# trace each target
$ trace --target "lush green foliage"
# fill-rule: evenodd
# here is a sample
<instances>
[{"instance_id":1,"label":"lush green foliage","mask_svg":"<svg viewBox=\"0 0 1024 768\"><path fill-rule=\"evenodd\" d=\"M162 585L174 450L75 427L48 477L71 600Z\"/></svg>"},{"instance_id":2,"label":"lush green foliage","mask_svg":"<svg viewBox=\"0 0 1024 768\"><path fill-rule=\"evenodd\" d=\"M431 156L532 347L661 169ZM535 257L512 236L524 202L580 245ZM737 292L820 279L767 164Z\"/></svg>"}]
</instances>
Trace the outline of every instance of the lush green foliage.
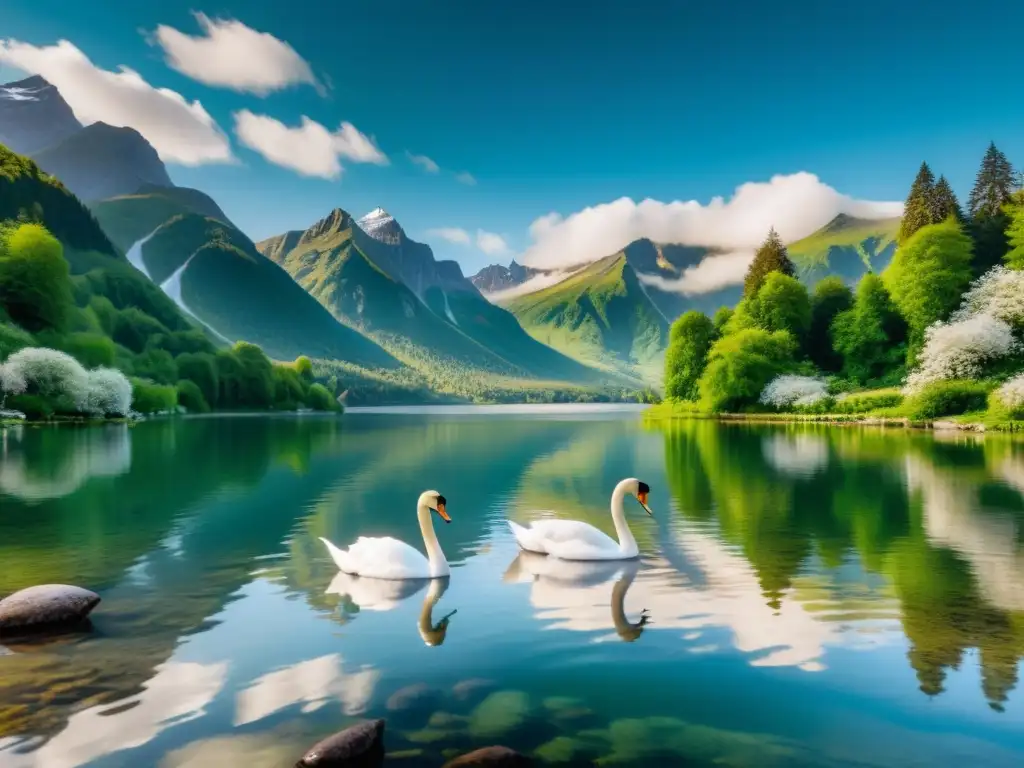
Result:
<instances>
[{"instance_id":1,"label":"lush green foliage","mask_svg":"<svg viewBox=\"0 0 1024 768\"><path fill-rule=\"evenodd\" d=\"M967 380L947 380L929 384L907 401L906 408L908 416L916 421L957 415L986 409L990 388L983 383Z\"/></svg>"},{"instance_id":2,"label":"lush green foliage","mask_svg":"<svg viewBox=\"0 0 1024 768\"><path fill-rule=\"evenodd\" d=\"M773 272L778 272L791 277L796 274L795 268L788 255L787 251L775 229L771 228L766 239L758 249L745 277L744 284L744 297L751 297L758 292L769 274Z\"/></svg>"},{"instance_id":3,"label":"lush green foliage","mask_svg":"<svg viewBox=\"0 0 1024 768\"><path fill-rule=\"evenodd\" d=\"M114 342L102 333L90 332L71 333L63 338L58 346L63 351L69 354L88 368L102 367L111 367L115 365L116 350Z\"/></svg>"},{"instance_id":4,"label":"lush green foliage","mask_svg":"<svg viewBox=\"0 0 1024 768\"><path fill-rule=\"evenodd\" d=\"M33 336L14 324L0 322L0 361L4 360L11 354L21 349L34 346L35 342Z\"/></svg>"},{"instance_id":5,"label":"lush green foliage","mask_svg":"<svg viewBox=\"0 0 1024 768\"><path fill-rule=\"evenodd\" d=\"M714 343L708 354L708 364L698 384L701 405L711 412L739 410L755 403L770 380L792 367L797 346L791 335L784 331L769 332L758 328L749 328L725 336Z\"/></svg>"},{"instance_id":6,"label":"lush green foliage","mask_svg":"<svg viewBox=\"0 0 1024 768\"><path fill-rule=\"evenodd\" d=\"M959 304L961 295L969 286L971 279L972 242L957 221L950 219L941 223L926 226L918 231L904 243L883 275L886 287L895 305L908 324L912 344L919 345L923 340L925 329L935 321L944 320Z\"/></svg>"},{"instance_id":7,"label":"lush green foliage","mask_svg":"<svg viewBox=\"0 0 1024 768\"><path fill-rule=\"evenodd\" d=\"M867 275L859 283L854 304L851 308L838 314L830 326L832 348L842 361L842 371L845 377L861 384L878 381L888 372L899 368L905 355L906 326L891 301L882 280L877 275Z\"/></svg>"},{"instance_id":8,"label":"lush green foliage","mask_svg":"<svg viewBox=\"0 0 1024 768\"><path fill-rule=\"evenodd\" d=\"M1024 270L1024 192L1017 192L1006 207L1006 212L1010 219L1006 232L1009 249L1005 256L1006 263L1011 269Z\"/></svg>"},{"instance_id":9,"label":"lush green foliage","mask_svg":"<svg viewBox=\"0 0 1024 768\"><path fill-rule=\"evenodd\" d=\"M210 407L198 386L192 381L184 379L177 382L176 386L177 396L177 403L186 409L189 413L206 413L210 411Z\"/></svg>"},{"instance_id":10,"label":"lush green foliage","mask_svg":"<svg viewBox=\"0 0 1024 768\"><path fill-rule=\"evenodd\" d=\"M717 334L713 322L701 312L691 311L684 314L671 325L669 346L666 352L665 373L665 392L668 397L690 400L697 399L697 384L706 364L708 351Z\"/></svg>"},{"instance_id":11,"label":"lush green foliage","mask_svg":"<svg viewBox=\"0 0 1024 768\"><path fill-rule=\"evenodd\" d=\"M811 327L811 302L806 288L796 279L779 271L768 273L757 293L745 299L745 311L754 325L769 332L782 331L789 332L798 343L805 339Z\"/></svg>"},{"instance_id":12,"label":"lush green foliage","mask_svg":"<svg viewBox=\"0 0 1024 768\"><path fill-rule=\"evenodd\" d=\"M31 333L45 329L64 330L73 306L69 267L60 244L44 227L33 222L0 228L0 302L8 317Z\"/></svg>"},{"instance_id":13,"label":"lush green foliage","mask_svg":"<svg viewBox=\"0 0 1024 768\"><path fill-rule=\"evenodd\" d=\"M930 223L938 223L952 217L961 222L964 222L964 214L954 193L945 176L940 176L933 189L930 204Z\"/></svg>"},{"instance_id":14,"label":"lush green foliage","mask_svg":"<svg viewBox=\"0 0 1024 768\"><path fill-rule=\"evenodd\" d=\"M133 409L139 413L150 414L174 411L178 403L178 396L176 388L170 385L161 385L145 379L132 378Z\"/></svg>"},{"instance_id":15,"label":"lush green foliage","mask_svg":"<svg viewBox=\"0 0 1024 768\"><path fill-rule=\"evenodd\" d=\"M922 162L917 175L912 185L904 206L904 211L898 236L898 243L902 246L919 230L931 224L936 223L933 217L934 206L933 202L935 182L934 175L926 162Z\"/></svg>"},{"instance_id":16,"label":"lush green foliage","mask_svg":"<svg viewBox=\"0 0 1024 768\"><path fill-rule=\"evenodd\" d=\"M334 398L324 385L316 383L310 387L307 398L307 402L310 408L316 410L325 411L338 410L340 407Z\"/></svg>"},{"instance_id":17,"label":"lush green foliage","mask_svg":"<svg viewBox=\"0 0 1024 768\"><path fill-rule=\"evenodd\" d=\"M843 357L833 346L830 329L835 318L853 306L853 295L849 287L837 276L830 276L817 283L811 297L811 320L806 345L807 352L812 362L821 370L835 373L842 369Z\"/></svg>"}]
</instances>

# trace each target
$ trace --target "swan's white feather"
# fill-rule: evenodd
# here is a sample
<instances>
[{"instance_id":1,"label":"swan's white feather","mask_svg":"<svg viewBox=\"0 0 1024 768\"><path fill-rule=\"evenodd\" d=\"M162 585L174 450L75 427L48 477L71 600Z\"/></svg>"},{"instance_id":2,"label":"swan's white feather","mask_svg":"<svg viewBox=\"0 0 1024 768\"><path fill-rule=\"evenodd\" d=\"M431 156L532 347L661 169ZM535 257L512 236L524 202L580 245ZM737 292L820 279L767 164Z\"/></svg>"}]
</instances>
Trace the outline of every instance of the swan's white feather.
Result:
<instances>
[{"instance_id":1,"label":"swan's white feather","mask_svg":"<svg viewBox=\"0 0 1024 768\"><path fill-rule=\"evenodd\" d=\"M578 521L552 519L532 522L527 528L510 522L510 526L520 546L527 551L541 553L568 560L609 560L622 558L622 552L619 545L615 540L591 525Z\"/></svg>"},{"instance_id":2,"label":"swan's white feather","mask_svg":"<svg viewBox=\"0 0 1024 768\"><path fill-rule=\"evenodd\" d=\"M338 568L343 572L377 579L402 579L431 578L429 562L425 555L406 543L390 537L360 537L345 550L340 549L327 540L321 537Z\"/></svg>"}]
</instances>

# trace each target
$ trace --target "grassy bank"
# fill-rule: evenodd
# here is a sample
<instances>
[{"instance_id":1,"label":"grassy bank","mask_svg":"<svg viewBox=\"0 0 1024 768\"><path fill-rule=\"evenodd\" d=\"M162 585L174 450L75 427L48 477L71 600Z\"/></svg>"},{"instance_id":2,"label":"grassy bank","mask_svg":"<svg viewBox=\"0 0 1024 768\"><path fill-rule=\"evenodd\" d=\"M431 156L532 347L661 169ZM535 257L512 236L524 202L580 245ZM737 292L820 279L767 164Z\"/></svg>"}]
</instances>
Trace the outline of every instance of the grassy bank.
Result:
<instances>
[{"instance_id":1,"label":"grassy bank","mask_svg":"<svg viewBox=\"0 0 1024 768\"><path fill-rule=\"evenodd\" d=\"M703 419L728 422L763 423L821 423L842 426L854 425L899 428L974 431L1024 432L1024 420L1014 419L984 411L976 411L959 415L930 419L913 419L901 413L899 408L881 408L861 413L807 413L785 412L713 413L702 410L690 401L665 401L644 411L644 420L653 423L678 419Z\"/></svg>"}]
</instances>

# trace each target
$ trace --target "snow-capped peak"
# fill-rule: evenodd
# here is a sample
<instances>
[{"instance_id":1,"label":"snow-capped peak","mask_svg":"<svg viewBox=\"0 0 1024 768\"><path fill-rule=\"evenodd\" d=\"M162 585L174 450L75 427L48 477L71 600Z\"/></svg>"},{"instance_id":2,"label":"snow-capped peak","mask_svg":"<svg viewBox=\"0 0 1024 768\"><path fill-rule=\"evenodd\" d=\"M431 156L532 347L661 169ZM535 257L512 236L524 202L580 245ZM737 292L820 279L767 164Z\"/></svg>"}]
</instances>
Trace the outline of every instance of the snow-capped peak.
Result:
<instances>
[{"instance_id":1,"label":"snow-capped peak","mask_svg":"<svg viewBox=\"0 0 1024 768\"><path fill-rule=\"evenodd\" d=\"M397 221L386 211L382 208L378 207L358 220L357 224L366 234L378 241L396 245L400 240L403 231Z\"/></svg>"}]
</instances>

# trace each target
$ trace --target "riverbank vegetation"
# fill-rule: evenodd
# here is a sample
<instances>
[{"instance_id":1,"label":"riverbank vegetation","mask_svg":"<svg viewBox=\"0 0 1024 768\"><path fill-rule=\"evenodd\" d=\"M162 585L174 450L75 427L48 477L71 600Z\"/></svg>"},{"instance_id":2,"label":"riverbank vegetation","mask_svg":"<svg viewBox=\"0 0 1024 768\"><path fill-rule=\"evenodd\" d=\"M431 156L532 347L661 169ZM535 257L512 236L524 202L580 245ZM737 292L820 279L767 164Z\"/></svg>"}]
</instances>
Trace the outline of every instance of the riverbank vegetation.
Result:
<instances>
[{"instance_id":1,"label":"riverbank vegetation","mask_svg":"<svg viewBox=\"0 0 1024 768\"><path fill-rule=\"evenodd\" d=\"M790 418L843 421L869 419L879 422L927 423L950 418L998 429L1024 430L1024 189L1006 157L992 144L983 159L965 212L943 177L936 182L929 166L923 163L907 197L897 252L882 274L867 273L852 290L835 276L820 280L810 291L796 279L784 245L773 230L757 252L746 277L743 297L734 310L723 309L712 318L691 310L673 323L665 370L666 402L649 412L649 418L732 415L750 418Z\"/></svg>"}]
</instances>

